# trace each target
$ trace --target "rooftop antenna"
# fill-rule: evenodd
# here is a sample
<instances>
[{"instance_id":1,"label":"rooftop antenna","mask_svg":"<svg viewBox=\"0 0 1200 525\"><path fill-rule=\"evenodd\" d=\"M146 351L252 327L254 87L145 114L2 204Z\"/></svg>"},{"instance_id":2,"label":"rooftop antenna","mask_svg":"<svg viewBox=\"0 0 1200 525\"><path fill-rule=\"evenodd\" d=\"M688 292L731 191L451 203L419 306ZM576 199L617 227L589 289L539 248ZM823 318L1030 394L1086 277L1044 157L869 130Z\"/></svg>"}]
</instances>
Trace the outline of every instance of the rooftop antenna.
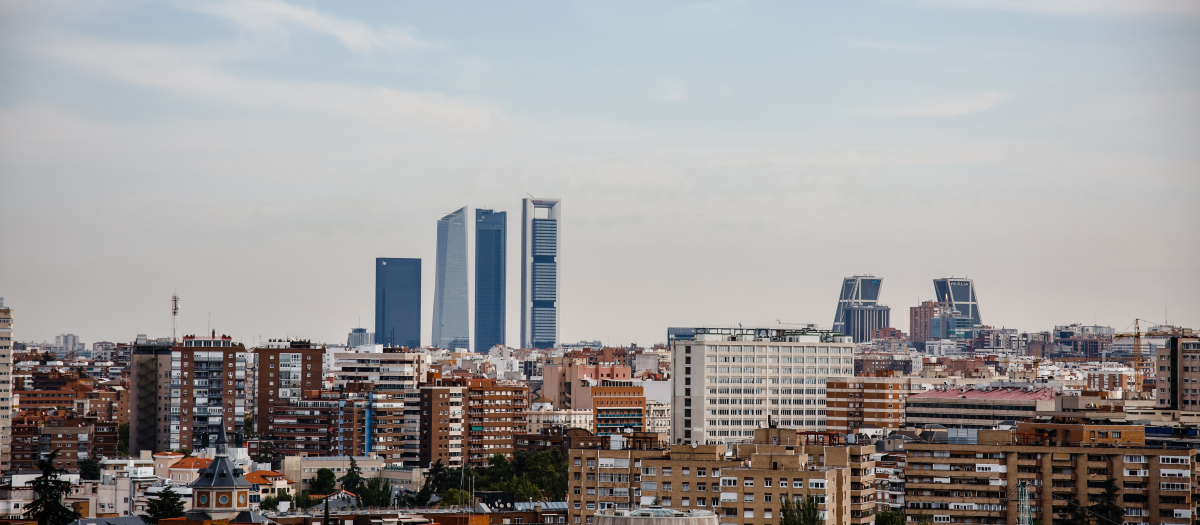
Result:
<instances>
[{"instance_id":1,"label":"rooftop antenna","mask_svg":"<svg viewBox=\"0 0 1200 525\"><path fill-rule=\"evenodd\" d=\"M179 302L179 298L177 294L173 294L171 299L172 327L172 331L171 335L173 343L176 342L176 338L177 318L179 310L178 304Z\"/></svg>"}]
</instances>

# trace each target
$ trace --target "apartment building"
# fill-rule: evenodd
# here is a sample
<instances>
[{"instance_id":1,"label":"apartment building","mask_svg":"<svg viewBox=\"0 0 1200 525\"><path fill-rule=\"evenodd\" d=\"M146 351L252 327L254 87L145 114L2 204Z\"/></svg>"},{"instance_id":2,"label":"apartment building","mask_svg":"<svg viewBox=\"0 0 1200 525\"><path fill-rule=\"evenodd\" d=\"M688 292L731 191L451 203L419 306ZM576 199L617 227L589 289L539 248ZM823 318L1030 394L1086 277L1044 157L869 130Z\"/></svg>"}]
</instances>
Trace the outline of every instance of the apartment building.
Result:
<instances>
[{"instance_id":1,"label":"apartment building","mask_svg":"<svg viewBox=\"0 0 1200 525\"><path fill-rule=\"evenodd\" d=\"M618 434L626 431L633 432L641 432L646 430L646 398L641 381L603 379L599 380L583 379L577 381L575 388L577 396L573 404L574 408L592 410L594 420L592 424L596 435L605 435Z\"/></svg>"},{"instance_id":2,"label":"apartment building","mask_svg":"<svg viewBox=\"0 0 1200 525\"><path fill-rule=\"evenodd\" d=\"M57 449L56 466L77 473L79 461L104 457L115 458L117 450L117 425L111 422L94 424L88 420L63 416L51 416L30 411L14 420L15 428L11 469L36 469L38 461Z\"/></svg>"},{"instance_id":3,"label":"apartment building","mask_svg":"<svg viewBox=\"0 0 1200 525\"><path fill-rule=\"evenodd\" d=\"M130 449L158 452L183 448L199 449L205 446L206 436L216 435L222 424L230 434L243 432L246 398L246 363L250 354L242 344L233 342L230 336L217 336L214 330L210 336L185 336L176 345L167 340L145 341L135 347L131 366Z\"/></svg>"},{"instance_id":4,"label":"apartment building","mask_svg":"<svg viewBox=\"0 0 1200 525\"><path fill-rule=\"evenodd\" d=\"M995 386L952 385L938 387L933 390L909 395L906 404L906 419L909 426L921 427L927 424L935 424L956 428L990 429L1005 421L1018 421L1035 416L1038 411L1052 412L1055 408L1055 398L1061 394L1050 388L1026 386Z\"/></svg>"},{"instance_id":5,"label":"apartment building","mask_svg":"<svg viewBox=\"0 0 1200 525\"><path fill-rule=\"evenodd\" d=\"M526 414L528 407L528 386L522 382L475 378L442 380L442 384L466 388L466 433L468 454L467 465L473 468L488 466L488 458L496 454L502 454L511 460L515 451L515 435L528 433ZM462 415L459 409L460 424Z\"/></svg>"},{"instance_id":6,"label":"apartment building","mask_svg":"<svg viewBox=\"0 0 1200 525\"><path fill-rule=\"evenodd\" d=\"M631 381L632 369L627 366L618 365L610 362L589 363L588 357L567 357L553 358L543 364L543 381L542 396L548 399L557 409L584 409L591 408L586 395L575 392L581 381L589 380L594 381L608 380L621 381ZM579 352L570 352L571 355Z\"/></svg>"},{"instance_id":7,"label":"apartment building","mask_svg":"<svg viewBox=\"0 0 1200 525\"><path fill-rule=\"evenodd\" d=\"M848 377L838 381L828 383L824 391L827 396L827 431L849 433L865 428L879 428L886 434L890 431L906 428L906 403L909 396L935 389L934 380L939 387L947 383L957 385L971 385L991 382L989 378L968 378L956 377L935 379L916 377L904 377L893 371L876 371L873 377Z\"/></svg>"},{"instance_id":8,"label":"apartment building","mask_svg":"<svg viewBox=\"0 0 1200 525\"><path fill-rule=\"evenodd\" d=\"M646 408L646 430L650 432L666 434L668 443L672 441L672 437L670 433L671 428L671 405L653 401L647 401Z\"/></svg>"},{"instance_id":9,"label":"apartment building","mask_svg":"<svg viewBox=\"0 0 1200 525\"><path fill-rule=\"evenodd\" d=\"M1157 407L1161 409L1177 410L1193 413L1188 415L1195 415L1200 412L1200 383L1200 355L1200 338L1172 336L1166 340L1164 345L1158 348L1155 361L1156 369Z\"/></svg>"},{"instance_id":10,"label":"apartment building","mask_svg":"<svg viewBox=\"0 0 1200 525\"><path fill-rule=\"evenodd\" d=\"M544 429L559 427L560 428L582 428L594 432L594 418L592 410L583 410L563 409L559 410L544 408L540 410L531 410L526 413L527 427L527 432L533 434L539 433Z\"/></svg>"},{"instance_id":11,"label":"apartment building","mask_svg":"<svg viewBox=\"0 0 1200 525\"><path fill-rule=\"evenodd\" d=\"M824 431L827 427L826 387L829 382L847 381L854 374L854 346L850 337L809 327L800 329L728 327L724 328L703 327L699 328L671 328L673 384L672 401L672 435L674 440L685 444L751 441L756 429L768 427L768 416L773 424L810 431Z\"/></svg>"},{"instance_id":12,"label":"apartment building","mask_svg":"<svg viewBox=\"0 0 1200 525\"><path fill-rule=\"evenodd\" d=\"M951 429L946 443L908 443L907 494L908 522L916 522L919 514L931 515L933 523L1018 524L1019 483L1026 483L1032 520L1049 523L1070 518L1071 502L1094 503L1108 481L1114 481L1119 490L1116 503L1125 509L1124 523L1154 525L1192 523L1196 504L1192 486L1194 449L1146 447L1144 427L1137 425L1060 424L1052 423L1019 423L1015 430Z\"/></svg>"},{"instance_id":13,"label":"apartment building","mask_svg":"<svg viewBox=\"0 0 1200 525\"><path fill-rule=\"evenodd\" d=\"M568 510L571 523L593 523L597 512L613 509L632 509L657 504L676 510L704 509L715 511L724 525L773 525L779 518L779 505L783 498L801 499L809 494L815 497L827 524L862 525L873 523L875 511L874 463L869 459L874 447L828 444L837 439L832 434L802 433L792 429L758 429L752 443L701 445L675 445L662 449L611 449L571 449L568 478Z\"/></svg>"},{"instance_id":14,"label":"apartment building","mask_svg":"<svg viewBox=\"0 0 1200 525\"><path fill-rule=\"evenodd\" d=\"M323 390L323 356L325 352L324 345L314 344L304 340L284 340L270 339L267 343L252 350L256 358L255 377L257 409L255 420L259 434L266 435L267 428L270 424L271 414L265 407L275 406L277 402L285 405L294 400L298 401L305 398L303 391Z\"/></svg>"},{"instance_id":15,"label":"apartment building","mask_svg":"<svg viewBox=\"0 0 1200 525\"><path fill-rule=\"evenodd\" d=\"M13 309L3 305L3 298L0 298L0 471L11 469L12 420L15 415L15 406L12 381L13 363L12 355L13 345Z\"/></svg>"},{"instance_id":16,"label":"apartment building","mask_svg":"<svg viewBox=\"0 0 1200 525\"><path fill-rule=\"evenodd\" d=\"M420 432L418 464L413 466L429 467L439 462L446 466L459 467L464 465L463 456L465 436L464 425L466 388L457 386L435 386L424 386L420 389L419 408L419 426Z\"/></svg>"}]
</instances>

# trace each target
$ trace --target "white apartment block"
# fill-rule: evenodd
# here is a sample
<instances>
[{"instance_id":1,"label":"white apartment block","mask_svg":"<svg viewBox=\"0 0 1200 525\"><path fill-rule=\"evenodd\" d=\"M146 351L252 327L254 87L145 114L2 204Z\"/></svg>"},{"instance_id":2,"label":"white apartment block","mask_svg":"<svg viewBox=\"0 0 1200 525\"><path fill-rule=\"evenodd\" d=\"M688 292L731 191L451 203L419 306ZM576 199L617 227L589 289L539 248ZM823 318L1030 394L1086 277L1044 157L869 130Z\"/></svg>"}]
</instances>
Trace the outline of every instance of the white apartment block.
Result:
<instances>
[{"instance_id":1,"label":"white apartment block","mask_svg":"<svg viewBox=\"0 0 1200 525\"><path fill-rule=\"evenodd\" d=\"M850 337L811 327L801 329L721 327L717 328L671 329L673 383L671 438L674 443L714 444L751 441L757 428L766 428L771 424L803 431L826 431L826 383L852 377L854 369L854 345Z\"/></svg>"}]
</instances>

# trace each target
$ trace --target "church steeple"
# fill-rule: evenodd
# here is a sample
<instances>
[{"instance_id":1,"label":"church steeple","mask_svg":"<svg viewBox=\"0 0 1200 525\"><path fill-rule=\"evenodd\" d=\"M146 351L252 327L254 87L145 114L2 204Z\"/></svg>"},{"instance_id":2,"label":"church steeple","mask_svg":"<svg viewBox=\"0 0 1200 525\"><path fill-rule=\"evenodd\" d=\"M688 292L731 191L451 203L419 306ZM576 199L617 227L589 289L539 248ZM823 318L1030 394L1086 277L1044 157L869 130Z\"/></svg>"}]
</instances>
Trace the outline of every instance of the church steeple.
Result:
<instances>
[{"instance_id":1,"label":"church steeple","mask_svg":"<svg viewBox=\"0 0 1200 525\"><path fill-rule=\"evenodd\" d=\"M215 444L216 452L214 457L228 457L228 441L224 425L222 424Z\"/></svg>"},{"instance_id":2,"label":"church steeple","mask_svg":"<svg viewBox=\"0 0 1200 525\"><path fill-rule=\"evenodd\" d=\"M235 467L229 457L226 430L222 424L215 442L215 454L211 464L198 472L198 478L191 486L193 490L193 501L192 510L187 513L188 519L196 521L227 519L240 524L247 519L237 519L241 514L243 518L249 517L249 495L252 484L244 479L242 470Z\"/></svg>"}]
</instances>

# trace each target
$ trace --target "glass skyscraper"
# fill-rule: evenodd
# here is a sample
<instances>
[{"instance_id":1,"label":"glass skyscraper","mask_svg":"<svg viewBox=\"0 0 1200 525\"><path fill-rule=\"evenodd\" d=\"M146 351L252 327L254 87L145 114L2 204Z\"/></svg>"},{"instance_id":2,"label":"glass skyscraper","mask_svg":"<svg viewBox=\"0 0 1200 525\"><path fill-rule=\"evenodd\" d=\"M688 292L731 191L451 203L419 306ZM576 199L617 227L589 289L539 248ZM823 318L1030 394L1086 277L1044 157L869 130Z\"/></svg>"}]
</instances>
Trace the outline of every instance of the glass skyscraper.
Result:
<instances>
[{"instance_id":1,"label":"glass skyscraper","mask_svg":"<svg viewBox=\"0 0 1200 525\"><path fill-rule=\"evenodd\" d=\"M522 220L522 253L521 342L523 348L553 348L558 341L560 317L558 287L560 280L559 265L561 261L559 253L561 227L561 202L557 199L541 199L529 198L523 199Z\"/></svg>"},{"instance_id":2,"label":"glass skyscraper","mask_svg":"<svg viewBox=\"0 0 1200 525\"><path fill-rule=\"evenodd\" d=\"M414 258L376 258L376 267L375 344L391 347L419 348L421 336L421 260Z\"/></svg>"},{"instance_id":3,"label":"glass skyscraper","mask_svg":"<svg viewBox=\"0 0 1200 525\"><path fill-rule=\"evenodd\" d=\"M506 345L506 265L507 213L484 209L476 209L475 250L476 259L475 266L476 273L475 284L475 351L486 352L496 345Z\"/></svg>"},{"instance_id":4,"label":"glass skyscraper","mask_svg":"<svg viewBox=\"0 0 1200 525\"><path fill-rule=\"evenodd\" d=\"M847 335L851 335L847 330L846 309L851 306L877 306L882 279L868 275L860 275L844 279L832 328L835 331Z\"/></svg>"},{"instance_id":5,"label":"glass skyscraper","mask_svg":"<svg viewBox=\"0 0 1200 525\"><path fill-rule=\"evenodd\" d=\"M976 325L982 324L976 294L972 279L952 278L935 279L933 283L935 288L936 300L946 306L953 308L961 313L966 317L971 317Z\"/></svg>"},{"instance_id":6,"label":"glass skyscraper","mask_svg":"<svg viewBox=\"0 0 1200 525\"><path fill-rule=\"evenodd\" d=\"M437 224L437 246L432 336L432 344L437 347L448 349L469 349L470 345L468 296L469 290L467 267L467 247L466 206L440 219Z\"/></svg>"}]
</instances>

